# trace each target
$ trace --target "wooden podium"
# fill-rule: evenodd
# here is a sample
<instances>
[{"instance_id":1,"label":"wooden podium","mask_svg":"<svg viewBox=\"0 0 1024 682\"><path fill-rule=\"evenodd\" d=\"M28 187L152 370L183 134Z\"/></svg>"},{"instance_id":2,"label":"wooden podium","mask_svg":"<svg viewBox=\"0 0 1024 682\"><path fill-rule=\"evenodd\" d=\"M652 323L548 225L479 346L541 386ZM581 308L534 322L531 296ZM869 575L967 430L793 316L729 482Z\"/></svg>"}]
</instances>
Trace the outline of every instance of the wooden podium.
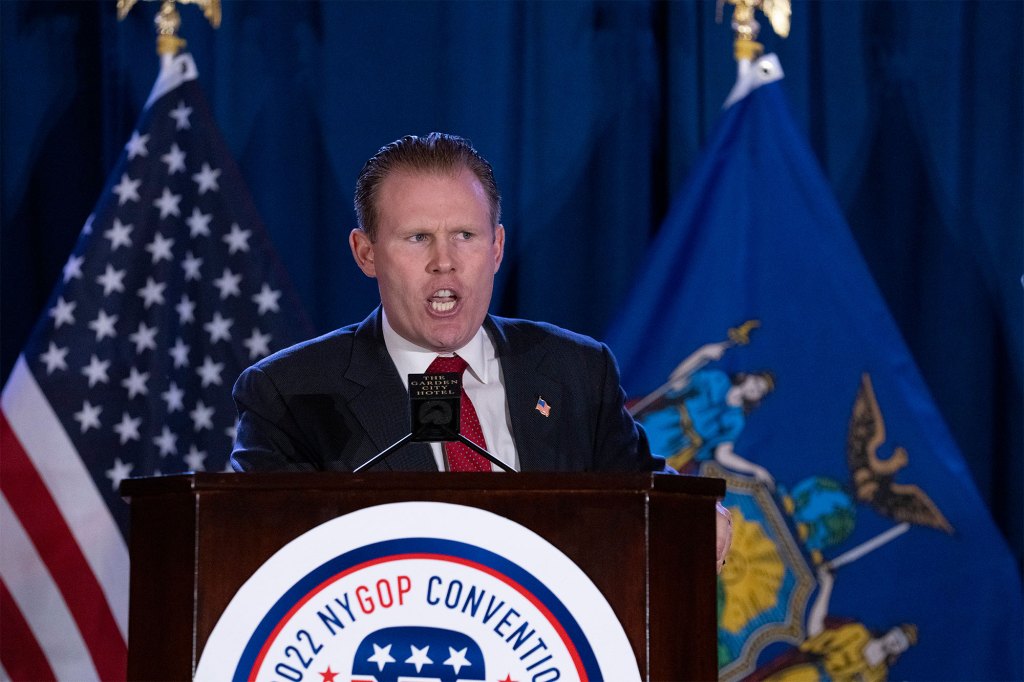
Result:
<instances>
[{"instance_id":1,"label":"wooden podium","mask_svg":"<svg viewBox=\"0 0 1024 682\"><path fill-rule=\"evenodd\" d=\"M237 590L277 550L308 530L344 514L379 504L413 501L447 502L491 511L534 531L574 561L601 591L623 625L644 680L717 679L716 577L714 568L715 500L725 494L724 480L648 474L564 474L298 473L294 474L193 474L124 481L120 491L131 503L131 570L128 679L190 679L216 622Z\"/></svg>"}]
</instances>

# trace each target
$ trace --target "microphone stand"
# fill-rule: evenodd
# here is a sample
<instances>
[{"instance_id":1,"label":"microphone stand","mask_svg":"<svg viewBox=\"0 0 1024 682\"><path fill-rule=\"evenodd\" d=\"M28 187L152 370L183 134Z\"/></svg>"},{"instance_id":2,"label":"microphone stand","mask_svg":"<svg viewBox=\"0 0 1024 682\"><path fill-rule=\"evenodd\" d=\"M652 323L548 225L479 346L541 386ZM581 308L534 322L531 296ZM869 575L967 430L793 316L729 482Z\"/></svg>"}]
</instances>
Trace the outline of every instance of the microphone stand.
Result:
<instances>
[{"instance_id":1,"label":"microphone stand","mask_svg":"<svg viewBox=\"0 0 1024 682\"><path fill-rule=\"evenodd\" d=\"M460 442L504 471L510 473L518 473L517 471L460 433L455 432L448 428L444 427L449 439L442 442L451 442L456 441ZM394 443L370 459L353 469L353 473L358 473L367 469L386 458L415 438L411 432Z\"/></svg>"}]
</instances>

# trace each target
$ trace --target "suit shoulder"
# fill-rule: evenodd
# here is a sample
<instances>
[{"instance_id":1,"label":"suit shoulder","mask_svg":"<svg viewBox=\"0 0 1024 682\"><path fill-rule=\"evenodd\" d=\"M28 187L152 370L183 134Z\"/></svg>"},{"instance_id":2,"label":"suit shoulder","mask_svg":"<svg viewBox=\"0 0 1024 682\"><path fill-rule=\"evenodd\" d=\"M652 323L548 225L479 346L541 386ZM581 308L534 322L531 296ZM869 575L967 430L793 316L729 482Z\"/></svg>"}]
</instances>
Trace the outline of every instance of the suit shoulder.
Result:
<instances>
[{"instance_id":1,"label":"suit shoulder","mask_svg":"<svg viewBox=\"0 0 1024 682\"><path fill-rule=\"evenodd\" d=\"M303 341L278 351L254 364L252 367L268 374L288 373L292 369L299 367L322 366L335 365L339 359L349 357L358 325L349 325L314 338Z\"/></svg>"},{"instance_id":2,"label":"suit shoulder","mask_svg":"<svg viewBox=\"0 0 1024 682\"><path fill-rule=\"evenodd\" d=\"M538 345L555 349L560 349L566 352L599 353L605 352L606 346L593 338L549 323L520 319L493 317L494 324L499 333L504 335L509 344L516 346L523 345Z\"/></svg>"}]
</instances>

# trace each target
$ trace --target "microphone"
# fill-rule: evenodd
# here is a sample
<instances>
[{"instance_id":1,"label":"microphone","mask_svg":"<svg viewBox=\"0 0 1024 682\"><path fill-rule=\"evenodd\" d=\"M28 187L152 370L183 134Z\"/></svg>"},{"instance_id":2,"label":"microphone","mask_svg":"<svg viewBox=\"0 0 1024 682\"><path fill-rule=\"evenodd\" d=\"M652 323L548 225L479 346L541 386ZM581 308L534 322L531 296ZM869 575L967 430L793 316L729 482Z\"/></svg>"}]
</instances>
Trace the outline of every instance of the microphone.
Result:
<instances>
[{"instance_id":1,"label":"microphone","mask_svg":"<svg viewBox=\"0 0 1024 682\"><path fill-rule=\"evenodd\" d=\"M411 432L352 471L358 473L382 461L409 442L450 442L459 441L506 472L517 473L515 469L506 464L460 433L461 398L462 394L462 373L438 373L434 374L408 374L411 423Z\"/></svg>"}]
</instances>

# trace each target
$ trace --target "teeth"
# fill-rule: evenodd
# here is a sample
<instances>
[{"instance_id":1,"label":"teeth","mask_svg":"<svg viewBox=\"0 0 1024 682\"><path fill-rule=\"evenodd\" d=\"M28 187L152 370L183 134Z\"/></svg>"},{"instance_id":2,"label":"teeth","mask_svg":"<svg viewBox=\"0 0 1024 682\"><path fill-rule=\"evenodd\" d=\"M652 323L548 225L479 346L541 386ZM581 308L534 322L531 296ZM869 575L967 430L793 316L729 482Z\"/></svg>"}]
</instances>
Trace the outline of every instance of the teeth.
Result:
<instances>
[{"instance_id":1,"label":"teeth","mask_svg":"<svg viewBox=\"0 0 1024 682\"><path fill-rule=\"evenodd\" d=\"M446 301L442 302L436 301L432 301L431 304L432 309L437 312L445 312L449 311L453 309L455 305L455 301Z\"/></svg>"},{"instance_id":2,"label":"teeth","mask_svg":"<svg viewBox=\"0 0 1024 682\"><path fill-rule=\"evenodd\" d=\"M442 289L434 292L434 297L439 298L451 297L455 295L451 290L447 289Z\"/></svg>"}]
</instances>

